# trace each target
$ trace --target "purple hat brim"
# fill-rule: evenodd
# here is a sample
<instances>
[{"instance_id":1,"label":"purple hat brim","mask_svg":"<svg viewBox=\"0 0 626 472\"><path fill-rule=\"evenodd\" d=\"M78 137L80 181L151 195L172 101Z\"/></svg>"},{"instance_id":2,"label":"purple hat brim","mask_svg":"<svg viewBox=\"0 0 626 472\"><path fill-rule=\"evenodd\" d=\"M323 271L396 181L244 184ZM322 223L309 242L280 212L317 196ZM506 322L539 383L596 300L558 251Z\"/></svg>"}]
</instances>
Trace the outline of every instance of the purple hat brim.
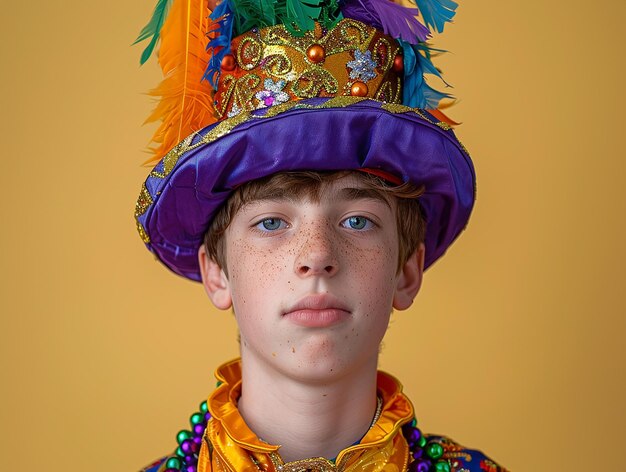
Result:
<instances>
[{"instance_id":1,"label":"purple hat brim","mask_svg":"<svg viewBox=\"0 0 626 472\"><path fill-rule=\"evenodd\" d=\"M441 256L466 226L475 200L475 173L470 157L448 126L423 111L371 100L344 100L342 105L328 106L337 102L317 98L303 101L278 113L271 109L259 110L243 121L236 117L205 128L179 145L154 168L145 183L146 207L136 215L148 247L165 265L178 274L196 281L200 280L197 252L212 219L235 188L247 182L280 172L303 170L328 171L339 170L380 169L418 186L424 185L426 192L419 198L427 222L425 242L426 249L425 266L429 266ZM216 138L219 125L225 129L224 134Z\"/></svg>"}]
</instances>

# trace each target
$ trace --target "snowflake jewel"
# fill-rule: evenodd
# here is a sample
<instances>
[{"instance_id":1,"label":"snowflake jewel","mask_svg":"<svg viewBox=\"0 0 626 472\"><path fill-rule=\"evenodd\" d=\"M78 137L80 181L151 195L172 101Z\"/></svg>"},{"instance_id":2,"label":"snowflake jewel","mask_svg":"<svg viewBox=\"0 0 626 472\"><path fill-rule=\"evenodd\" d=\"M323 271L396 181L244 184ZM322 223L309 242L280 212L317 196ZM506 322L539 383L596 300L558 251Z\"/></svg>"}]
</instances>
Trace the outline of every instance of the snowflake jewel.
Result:
<instances>
[{"instance_id":1,"label":"snowflake jewel","mask_svg":"<svg viewBox=\"0 0 626 472\"><path fill-rule=\"evenodd\" d=\"M227 114L228 118L232 118L232 117L236 116L241 113L242 110L243 109L236 104L234 104L231 109Z\"/></svg>"},{"instance_id":2,"label":"snowflake jewel","mask_svg":"<svg viewBox=\"0 0 626 472\"><path fill-rule=\"evenodd\" d=\"M271 78L266 78L264 82L264 90L256 93L255 96L258 101L257 109L274 106L285 102L289 100L289 95L282 90L287 83L283 80L279 80L275 82Z\"/></svg>"},{"instance_id":3,"label":"snowflake jewel","mask_svg":"<svg viewBox=\"0 0 626 472\"><path fill-rule=\"evenodd\" d=\"M376 73L374 69L378 65L372 59L370 50L363 52L356 49L354 55L355 59L353 61L349 61L347 65L351 70L349 74L351 79L359 79L366 82L376 77Z\"/></svg>"}]
</instances>

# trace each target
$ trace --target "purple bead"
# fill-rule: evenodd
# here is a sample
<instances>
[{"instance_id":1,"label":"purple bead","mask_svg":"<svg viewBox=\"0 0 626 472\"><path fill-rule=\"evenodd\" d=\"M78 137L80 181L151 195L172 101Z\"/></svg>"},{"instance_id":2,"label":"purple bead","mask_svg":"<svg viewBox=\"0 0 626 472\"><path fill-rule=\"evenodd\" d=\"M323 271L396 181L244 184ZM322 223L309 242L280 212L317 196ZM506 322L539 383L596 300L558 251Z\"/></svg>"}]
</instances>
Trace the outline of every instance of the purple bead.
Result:
<instances>
[{"instance_id":1,"label":"purple bead","mask_svg":"<svg viewBox=\"0 0 626 472\"><path fill-rule=\"evenodd\" d=\"M197 463L197 459L195 456L191 455L187 455L184 459L184 463L187 465L196 465Z\"/></svg>"},{"instance_id":2,"label":"purple bead","mask_svg":"<svg viewBox=\"0 0 626 472\"><path fill-rule=\"evenodd\" d=\"M204 434L204 430L206 429L205 425L201 424L196 424L195 426L194 424L193 431L194 435L198 436L202 436Z\"/></svg>"},{"instance_id":3,"label":"purple bead","mask_svg":"<svg viewBox=\"0 0 626 472\"><path fill-rule=\"evenodd\" d=\"M196 472L196 466L194 465L189 465L185 467L184 471L187 472Z\"/></svg>"},{"instance_id":4,"label":"purple bead","mask_svg":"<svg viewBox=\"0 0 626 472\"><path fill-rule=\"evenodd\" d=\"M206 412L204 417L207 422L211 419L211 414L208 412Z\"/></svg>"},{"instance_id":5,"label":"purple bead","mask_svg":"<svg viewBox=\"0 0 626 472\"><path fill-rule=\"evenodd\" d=\"M168 468L163 472L179 472L178 469L172 468Z\"/></svg>"},{"instance_id":6,"label":"purple bead","mask_svg":"<svg viewBox=\"0 0 626 472\"><path fill-rule=\"evenodd\" d=\"M417 461L417 472L428 472L431 466L431 462L428 460L419 460L421 461Z\"/></svg>"},{"instance_id":7,"label":"purple bead","mask_svg":"<svg viewBox=\"0 0 626 472\"><path fill-rule=\"evenodd\" d=\"M417 428L412 428L406 438L408 443L411 447L417 444L418 444L419 441L421 437L421 433L419 429Z\"/></svg>"},{"instance_id":8,"label":"purple bead","mask_svg":"<svg viewBox=\"0 0 626 472\"><path fill-rule=\"evenodd\" d=\"M199 445L201 445L202 441L202 437L201 436L197 436L193 438L193 442Z\"/></svg>"},{"instance_id":9,"label":"purple bead","mask_svg":"<svg viewBox=\"0 0 626 472\"><path fill-rule=\"evenodd\" d=\"M195 442L192 441L191 444L191 450L193 454L197 454L198 453L200 449L200 445Z\"/></svg>"},{"instance_id":10,"label":"purple bead","mask_svg":"<svg viewBox=\"0 0 626 472\"><path fill-rule=\"evenodd\" d=\"M418 449L414 451L410 451L412 452L412 457L416 460L417 460L421 459L424 453L423 449L421 448Z\"/></svg>"},{"instance_id":11,"label":"purple bead","mask_svg":"<svg viewBox=\"0 0 626 472\"><path fill-rule=\"evenodd\" d=\"M181 443L180 447L184 454L188 455L192 453L192 444L194 444L192 440L188 439L187 439Z\"/></svg>"}]
</instances>

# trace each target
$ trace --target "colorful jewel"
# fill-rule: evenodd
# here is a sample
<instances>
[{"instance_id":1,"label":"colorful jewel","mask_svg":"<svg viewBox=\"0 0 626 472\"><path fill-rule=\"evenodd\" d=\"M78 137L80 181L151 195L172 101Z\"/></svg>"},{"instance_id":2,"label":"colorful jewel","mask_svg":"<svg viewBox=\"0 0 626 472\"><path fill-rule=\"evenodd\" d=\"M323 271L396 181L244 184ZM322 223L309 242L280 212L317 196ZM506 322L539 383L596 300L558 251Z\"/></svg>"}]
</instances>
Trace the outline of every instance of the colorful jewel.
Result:
<instances>
[{"instance_id":1,"label":"colorful jewel","mask_svg":"<svg viewBox=\"0 0 626 472\"><path fill-rule=\"evenodd\" d=\"M314 44L307 49L306 54L309 60L314 63L319 63L325 60L325 50L322 46L318 44Z\"/></svg>"},{"instance_id":2,"label":"colorful jewel","mask_svg":"<svg viewBox=\"0 0 626 472\"><path fill-rule=\"evenodd\" d=\"M395 72L399 73L403 71L404 67L404 61L403 56L398 54L394 58L393 65L392 67Z\"/></svg>"},{"instance_id":3,"label":"colorful jewel","mask_svg":"<svg viewBox=\"0 0 626 472\"><path fill-rule=\"evenodd\" d=\"M347 66L352 69L349 74L351 79L359 79L364 81L368 81L376 77L375 69L377 65L375 61L372 60L371 51L368 50L364 52L355 49L354 54L355 60L347 62Z\"/></svg>"},{"instance_id":4,"label":"colorful jewel","mask_svg":"<svg viewBox=\"0 0 626 472\"><path fill-rule=\"evenodd\" d=\"M221 69L225 70L226 71L231 71L235 70L236 66L236 61L235 57L231 54L226 54L223 58L221 62Z\"/></svg>"},{"instance_id":5,"label":"colorful jewel","mask_svg":"<svg viewBox=\"0 0 626 472\"><path fill-rule=\"evenodd\" d=\"M231 109L227 114L228 118L230 118L234 117L238 115L242 112L242 108L237 105L238 104L233 104L232 108Z\"/></svg>"},{"instance_id":6,"label":"colorful jewel","mask_svg":"<svg viewBox=\"0 0 626 472\"><path fill-rule=\"evenodd\" d=\"M285 102L289 100L289 96L286 92L282 91L286 84L285 80L278 80L275 82L269 78L265 78L264 85L265 89L255 94L256 98L259 102L256 109L271 107Z\"/></svg>"},{"instance_id":7,"label":"colorful jewel","mask_svg":"<svg viewBox=\"0 0 626 472\"><path fill-rule=\"evenodd\" d=\"M363 97L367 96L368 92L368 88L366 84L362 82L358 81L352 85L351 90L351 94L352 96Z\"/></svg>"}]
</instances>

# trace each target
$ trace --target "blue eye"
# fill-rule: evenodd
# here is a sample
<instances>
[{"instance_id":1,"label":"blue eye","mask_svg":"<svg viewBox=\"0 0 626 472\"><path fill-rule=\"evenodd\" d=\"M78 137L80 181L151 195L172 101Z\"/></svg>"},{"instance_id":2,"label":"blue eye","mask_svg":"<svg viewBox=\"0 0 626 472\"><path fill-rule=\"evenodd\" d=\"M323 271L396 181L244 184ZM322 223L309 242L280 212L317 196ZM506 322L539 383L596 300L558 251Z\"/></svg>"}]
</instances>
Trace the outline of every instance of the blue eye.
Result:
<instances>
[{"instance_id":1,"label":"blue eye","mask_svg":"<svg viewBox=\"0 0 626 472\"><path fill-rule=\"evenodd\" d=\"M262 231L274 231L283 228L285 223L282 219L278 218L266 218L260 222L255 226Z\"/></svg>"},{"instance_id":2,"label":"blue eye","mask_svg":"<svg viewBox=\"0 0 626 472\"><path fill-rule=\"evenodd\" d=\"M351 229L358 230L370 229L374 224L368 219L362 216L352 216L343 221L342 224L343 226Z\"/></svg>"}]
</instances>

